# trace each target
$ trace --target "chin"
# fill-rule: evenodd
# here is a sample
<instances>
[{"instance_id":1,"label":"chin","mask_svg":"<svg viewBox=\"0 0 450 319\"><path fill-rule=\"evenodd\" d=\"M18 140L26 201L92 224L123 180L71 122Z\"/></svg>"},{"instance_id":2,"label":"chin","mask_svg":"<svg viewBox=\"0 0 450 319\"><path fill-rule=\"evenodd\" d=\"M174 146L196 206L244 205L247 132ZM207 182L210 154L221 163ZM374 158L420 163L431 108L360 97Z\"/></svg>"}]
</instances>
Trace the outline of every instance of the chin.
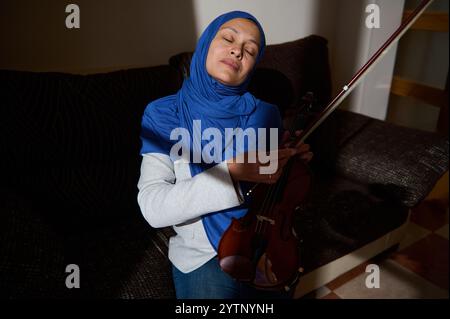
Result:
<instances>
[{"instance_id":1,"label":"chin","mask_svg":"<svg viewBox=\"0 0 450 319\"><path fill-rule=\"evenodd\" d=\"M213 78L215 78L215 79L223 84L231 86L237 86L241 84L243 82L238 79L236 79L236 77L224 72L225 73L218 74L218 76Z\"/></svg>"},{"instance_id":2,"label":"chin","mask_svg":"<svg viewBox=\"0 0 450 319\"><path fill-rule=\"evenodd\" d=\"M232 77L226 76L220 76L218 77L214 77L216 80L223 84L231 86L237 86L238 84L236 80L231 78Z\"/></svg>"}]
</instances>

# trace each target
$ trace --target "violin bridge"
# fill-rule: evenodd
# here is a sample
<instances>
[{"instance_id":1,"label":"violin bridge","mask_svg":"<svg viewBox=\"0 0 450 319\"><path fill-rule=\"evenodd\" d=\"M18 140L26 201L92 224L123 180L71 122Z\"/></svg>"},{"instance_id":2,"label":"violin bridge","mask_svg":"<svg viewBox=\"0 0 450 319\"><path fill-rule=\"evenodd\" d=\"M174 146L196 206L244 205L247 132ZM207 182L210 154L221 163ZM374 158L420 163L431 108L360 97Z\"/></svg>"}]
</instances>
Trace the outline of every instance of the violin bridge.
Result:
<instances>
[{"instance_id":1,"label":"violin bridge","mask_svg":"<svg viewBox=\"0 0 450 319\"><path fill-rule=\"evenodd\" d=\"M276 224L275 223L275 220L268 218L265 216L260 215L256 215L257 219L260 221L264 221L268 222L272 225Z\"/></svg>"}]
</instances>

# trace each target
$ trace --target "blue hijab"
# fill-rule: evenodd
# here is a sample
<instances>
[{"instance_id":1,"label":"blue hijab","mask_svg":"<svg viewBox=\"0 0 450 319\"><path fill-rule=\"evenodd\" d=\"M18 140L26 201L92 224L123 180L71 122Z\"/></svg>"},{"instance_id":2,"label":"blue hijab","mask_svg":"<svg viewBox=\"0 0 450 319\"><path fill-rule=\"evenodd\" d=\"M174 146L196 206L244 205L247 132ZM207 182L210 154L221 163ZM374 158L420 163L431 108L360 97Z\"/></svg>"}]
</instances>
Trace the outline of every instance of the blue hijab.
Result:
<instances>
[{"instance_id":1,"label":"blue hijab","mask_svg":"<svg viewBox=\"0 0 450 319\"><path fill-rule=\"evenodd\" d=\"M187 129L191 137L194 136L193 120L201 120L201 130L211 127L219 129L222 134L222 145L226 145L224 128L240 128L244 130L248 127L275 127L280 128L281 121L277 108L259 100L246 91L255 67L251 71L243 83L238 86L230 86L220 83L208 74L206 68L206 60L210 44L223 24L232 19L243 18L253 21L259 29L260 35L260 46L255 65L262 59L265 46L265 36L262 28L256 18L246 12L234 11L219 16L206 28L199 40L192 58L190 68L190 76L184 80L182 87L176 94L154 101L147 106L142 123L142 144L141 154L155 152L169 154L171 146L177 141L170 141L170 134L173 128L179 127ZM233 218L240 218L248 211L245 204L218 212L212 212L201 217L208 237L213 247L217 250L219 240ZM213 155L206 164L202 159L202 163L194 163L193 158L194 152L200 152L209 141L202 139L201 145L195 145L195 141L191 141L189 148L191 153L189 165L192 177L217 164L216 160L212 163ZM248 149L245 145L243 150L233 149L233 153L222 151L221 160L226 160L228 155L235 155ZM240 182L241 189L245 193L251 185L247 183ZM267 111L265 112L257 111L258 109Z\"/></svg>"}]
</instances>

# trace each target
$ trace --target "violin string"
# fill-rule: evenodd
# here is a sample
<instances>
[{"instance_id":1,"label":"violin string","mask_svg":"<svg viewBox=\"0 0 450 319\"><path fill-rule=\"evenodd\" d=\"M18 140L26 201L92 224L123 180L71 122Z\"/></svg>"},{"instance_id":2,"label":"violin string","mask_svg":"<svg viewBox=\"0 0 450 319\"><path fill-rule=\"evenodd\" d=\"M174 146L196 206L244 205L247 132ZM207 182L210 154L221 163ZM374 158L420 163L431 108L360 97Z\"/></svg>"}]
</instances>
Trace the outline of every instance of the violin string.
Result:
<instances>
[{"instance_id":1,"label":"violin string","mask_svg":"<svg viewBox=\"0 0 450 319\"><path fill-rule=\"evenodd\" d=\"M274 184L270 186L268 193L265 197L262 205L261 206L261 210L260 214L268 218L273 219L274 215L275 215L274 208L276 204L276 199L279 194L283 184L287 181L288 176L287 172L290 171L283 168L282 174L279 180ZM256 224L256 233L264 233L267 228L265 224L269 221L261 220L257 219ZM289 124L289 130L291 133L294 129L295 120ZM286 166L290 167L291 163L291 160L289 160ZM265 213L268 212L268 214Z\"/></svg>"},{"instance_id":2,"label":"violin string","mask_svg":"<svg viewBox=\"0 0 450 319\"><path fill-rule=\"evenodd\" d=\"M260 208L260 215L266 216L265 212L268 210L268 207L272 206L271 203L271 199L275 190L274 187L273 183L272 185L270 185L269 189ZM257 226L256 231L259 233L261 233L265 231L263 226L264 226L265 221L257 219Z\"/></svg>"},{"instance_id":3,"label":"violin string","mask_svg":"<svg viewBox=\"0 0 450 319\"><path fill-rule=\"evenodd\" d=\"M287 183L288 174L292 161L289 159L285 167L283 167L283 171L281 176L279 180L275 184L275 186L271 186L268 196L265 198L262 210L265 216L273 220L275 215L274 208L276 204L276 199L277 199L283 184ZM264 233L267 228L265 224L261 222L258 232ZM297 121L292 121L289 126L289 132L293 132L294 128L294 123ZM268 210L268 214L265 214L265 210Z\"/></svg>"},{"instance_id":4,"label":"violin string","mask_svg":"<svg viewBox=\"0 0 450 319\"><path fill-rule=\"evenodd\" d=\"M270 216L270 209L274 206L273 202L274 202L273 198L275 198L278 191L277 191L279 187L278 181L277 183L271 185L269 189L261 207L261 214L265 217ZM260 226L258 230L259 233L264 233L266 229L265 224L268 221L260 221ZM269 214L265 213L269 210Z\"/></svg>"},{"instance_id":5,"label":"violin string","mask_svg":"<svg viewBox=\"0 0 450 319\"><path fill-rule=\"evenodd\" d=\"M282 186L287 179L288 175L287 171L283 169L283 172L280 178L275 185L275 186L273 190L270 194L270 198L268 208L268 214L265 216L267 217L273 220L274 220L275 212L274 208L276 204L276 199L277 199L280 192L283 187ZM267 227L263 227L262 233L266 231Z\"/></svg>"},{"instance_id":6,"label":"violin string","mask_svg":"<svg viewBox=\"0 0 450 319\"><path fill-rule=\"evenodd\" d=\"M261 220L257 218L256 223L256 233L259 233L260 231L261 226L262 228L262 222ZM263 210L266 205L266 203L268 198L266 195L265 197L262 204L260 209Z\"/></svg>"},{"instance_id":7,"label":"violin string","mask_svg":"<svg viewBox=\"0 0 450 319\"><path fill-rule=\"evenodd\" d=\"M269 188L269 190L266 195L264 199L263 203L261 206L261 210L260 214L264 216L265 216L265 211L267 211L267 207L270 206L270 201L273 191L274 193L274 188L272 184ZM264 221L260 221L258 218L257 223L257 231L258 233L262 233L263 231Z\"/></svg>"},{"instance_id":8,"label":"violin string","mask_svg":"<svg viewBox=\"0 0 450 319\"><path fill-rule=\"evenodd\" d=\"M275 207L277 200L276 200L278 197L282 189L284 184L288 177L288 170L283 169L282 175L281 176L275 185L271 187L271 190L266 198L265 202L269 202L265 206L265 211L268 211L268 214L263 215L273 220L275 215L274 207ZM266 228L264 223L261 232L265 232L267 227ZM290 161L289 160L287 166L289 166Z\"/></svg>"},{"instance_id":9,"label":"violin string","mask_svg":"<svg viewBox=\"0 0 450 319\"><path fill-rule=\"evenodd\" d=\"M264 203L264 204L261 209L261 216L262 214L265 218L266 216L266 212L269 211L269 210L272 205L272 199L275 192L276 192L275 189L274 185L271 185L269 189L268 193L265 198ZM261 221L261 228L259 231L260 233L264 233L267 227L265 227L265 223L267 223L267 221Z\"/></svg>"}]
</instances>

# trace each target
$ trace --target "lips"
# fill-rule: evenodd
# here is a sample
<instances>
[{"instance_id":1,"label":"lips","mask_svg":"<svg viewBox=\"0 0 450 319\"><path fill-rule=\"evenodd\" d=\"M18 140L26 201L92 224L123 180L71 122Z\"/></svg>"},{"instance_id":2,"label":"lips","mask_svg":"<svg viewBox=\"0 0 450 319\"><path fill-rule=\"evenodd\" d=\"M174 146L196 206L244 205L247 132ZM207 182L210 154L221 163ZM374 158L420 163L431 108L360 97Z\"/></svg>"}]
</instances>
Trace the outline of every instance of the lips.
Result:
<instances>
[{"instance_id":1,"label":"lips","mask_svg":"<svg viewBox=\"0 0 450 319\"><path fill-rule=\"evenodd\" d=\"M239 69L239 65L237 63L230 59L225 59L221 60L221 62L227 65L233 69L235 70L233 71L238 71Z\"/></svg>"}]
</instances>

